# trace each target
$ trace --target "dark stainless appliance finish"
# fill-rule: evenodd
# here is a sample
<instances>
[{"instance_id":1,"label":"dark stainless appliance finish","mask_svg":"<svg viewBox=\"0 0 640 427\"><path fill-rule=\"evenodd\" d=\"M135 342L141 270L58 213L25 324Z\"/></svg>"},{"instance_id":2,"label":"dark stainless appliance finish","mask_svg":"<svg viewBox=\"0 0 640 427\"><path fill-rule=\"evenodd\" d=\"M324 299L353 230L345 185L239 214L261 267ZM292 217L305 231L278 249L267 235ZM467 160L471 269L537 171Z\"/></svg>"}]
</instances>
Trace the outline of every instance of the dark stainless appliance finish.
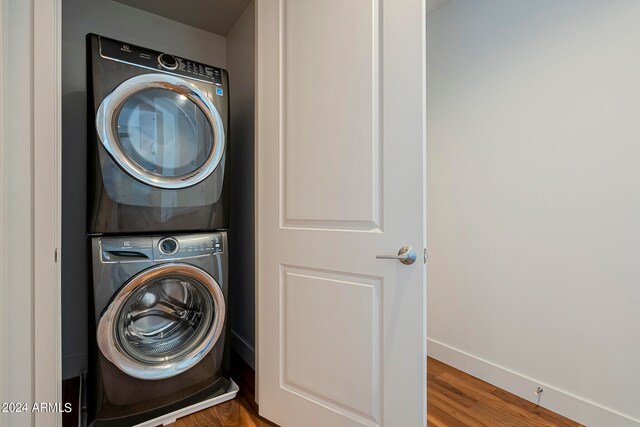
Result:
<instances>
[{"instance_id":1,"label":"dark stainless appliance finish","mask_svg":"<svg viewBox=\"0 0 640 427\"><path fill-rule=\"evenodd\" d=\"M226 232L190 234L91 238L93 318L90 376L89 415L92 426L134 425L207 398L225 393L231 384L226 380L228 349L225 345L226 313L228 289L226 274L228 261Z\"/></svg>"},{"instance_id":2,"label":"dark stainless appliance finish","mask_svg":"<svg viewBox=\"0 0 640 427\"><path fill-rule=\"evenodd\" d=\"M89 154L88 235L196 231L226 229L228 225L228 192L225 167L229 133L228 75L225 70L169 54L90 34L87 38L88 50L88 132Z\"/></svg>"}]
</instances>

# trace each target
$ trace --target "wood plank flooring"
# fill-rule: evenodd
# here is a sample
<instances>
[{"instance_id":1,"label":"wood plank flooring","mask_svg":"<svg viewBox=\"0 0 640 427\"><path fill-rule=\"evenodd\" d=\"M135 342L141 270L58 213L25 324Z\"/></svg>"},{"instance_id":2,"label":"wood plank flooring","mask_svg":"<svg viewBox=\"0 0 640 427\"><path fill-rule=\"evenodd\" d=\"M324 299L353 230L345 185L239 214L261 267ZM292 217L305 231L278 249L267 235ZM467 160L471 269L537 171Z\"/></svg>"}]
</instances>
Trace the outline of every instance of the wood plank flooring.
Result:
<instances>
[{"instance_id":1,"label":"wood plank flooring","mask_svg":"<svg viewBox=\"0 0 640 427\"><path fill-rule=\"evenodd\" d=\"M584 427L582 425L476 378L434 359L428 358L427 366L428 370L427 379L428 408L427 415L429 427L460 427L475 426L498 427L535 427L539 426Z\"/></svg>"},{"instance_id":2,"label":"wood plank flooring","mask_svg":"<svg viewBox=\"0 0 640 427\"><path fill-rule=\"evenodd\" d=\"M428 372L428 411L428 427L539 427L585 427L564 417L478 379L436 360L428 358L427 364ZM179 427L193 427L256 426L260 427L270 425L257 418L257 407L248 403L253 401L253 388L245 397L248 401L239 402L231 401L179 420L172 426ZM245 374L245 386L252 382L253 371Z\"/></svg>"},{"instance_id":3,"label":"wood plank flooring","mask_svg":"<svg viewBox=\"0 0 640 427\"><path fill-rule=\"evenodd\" d=\"M167 425L173 427L215 427L219 426L242 427L265 427L273 425L264 421L251 411L247 407L240 399L236 399L220 404L214 407L177 420L177 422Z\"/></svg>"},{"instance_id":4,"label":"wood plank flooring","mask_svg":"<svg viewBox=\"0 0 640 427\"><path fill-rule=\"evenodd\" d=\"M276 425L261 418L258 414L258 407L255 401L255 375L253 370L243 360L238 354L233 353L232 362L231 376L241 389L236 398L186 417L180 418L174 423L167 425L173 427L267 427Z\"/></svg>"},{"instance_id":5,"label":"wood plank flooring","mask_svg":"<svg viewBox=\"0 0 640 427\"><path fill-rule=\"evenodd\" d=\"M553 426L564 427L584 427L577 423L467 374L436 360L428 358L427 364L428 372L428 411L428 427L549 427ZM247 419L246 424L241 415L228 416L227 420L233 420L234 424L224 424L225 420L220 417L222 412L232 414L235 409L220 405L177 421L174 427L185 427L264 426L273 424L260 424L261 420L255 418ZM257 408L245 402L234 403L226 402L237 407L239 411L248 411L250 417L257 417ZM245 398L253 399L253 389Z\"/></svg>"},{"instance_id":6,"label":"wood plank flooring","mask_svg":"<svg viewBox=\"0 0 640 427\"><path fill-rule=\"evenodd\" d=\"M552 426L565 427L584 427L584 426L469 375L434 359L427 358L428 427L548 427ZM232 376L239 386L241 391L235 399L180 419L169 426L176 427L264 427L276 425L258 416L258 410L254 397L254 371L235 354ZM64 423L65 427L72 425Z\"/></svg>"}]
</instances>

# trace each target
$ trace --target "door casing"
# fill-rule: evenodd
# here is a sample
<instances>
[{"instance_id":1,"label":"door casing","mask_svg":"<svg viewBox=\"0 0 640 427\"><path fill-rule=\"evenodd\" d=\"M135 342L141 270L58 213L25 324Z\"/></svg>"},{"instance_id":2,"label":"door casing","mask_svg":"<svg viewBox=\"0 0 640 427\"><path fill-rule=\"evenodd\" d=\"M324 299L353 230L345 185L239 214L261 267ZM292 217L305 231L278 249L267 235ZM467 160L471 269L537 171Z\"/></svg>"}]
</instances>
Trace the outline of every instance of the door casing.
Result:
<instances>
[{"instance_id":1,"label":"door casing","mask_svg":"<svg viewBox=\"0 0 640 427\"><path fill-rule=\"evenodd\" d=\"M2 327L0 361L2 368L1 385L2 401L23 401L31 407L34 403L61 403L61 395L60 272L58 255L60 246L61 166L61 0L0 0L2 43L2 88L0 157L2 174L0 181L0 223L2 239L0 243L0 271ZM0 418L0 423L13 426L31 425L48 426L61 425L61 414L57 412L30 412L26 414L12 414Z\"/></svg>"}]
</instances>

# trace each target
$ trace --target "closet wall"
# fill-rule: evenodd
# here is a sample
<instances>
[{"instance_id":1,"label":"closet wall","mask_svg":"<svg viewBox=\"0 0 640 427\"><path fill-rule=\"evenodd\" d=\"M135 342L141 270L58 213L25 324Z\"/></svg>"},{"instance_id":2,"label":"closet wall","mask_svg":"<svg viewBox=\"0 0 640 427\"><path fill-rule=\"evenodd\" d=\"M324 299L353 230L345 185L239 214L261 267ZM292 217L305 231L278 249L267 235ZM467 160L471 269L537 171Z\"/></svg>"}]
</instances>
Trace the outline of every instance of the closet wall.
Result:
<instances>
[{"instance_id":1,"label":"closet wall","mask_svg":"<svg viewBox=\"0 0 640 427\"><path fill-rule=\"evenodd\" d=\"M255 349L255 261L254 181L255 63L255 2L251 1L226 37L227 67L230 76L231 116L231 129L229 149L230 161L231 211L229 236L230 260L230 306L231 337L233 347L250 366L254 367Z\"/></svg>"},{"instance_id":2,"label":"closet wall","mask_svg":"<svg viewBox=\"0 0 640 427\"><path fill-rule=\"evenodd\" d=\"M427 17L428 223L428 326L430 354L533 401L536 385L543 385L542 404L588 425L630 426L639 424L640 334L640 197L638 192L640 147L640 49L640 2L632 0L453 0Z\"/></svg>"},{"instance_id":3,"label":"closet wall","mask_svg":"<svg viewBox=\"0 0 640 427\"><path fill-rule=\"evenodd\" d=\"M172 53L207 64L226 68L226 38L109 0L64 0L62 6L62 92L63 96L62 165L62 246L61 250L62 282L62 342L63 378L77 376L86 368L87 326L93 327L93 320L87 320L87 288L89 284L87 266L86 223L86 184L87 180L86 159L87 148L86 135L86 48L85 35L91 32L150 48Z\"/></svg>"}]
</instances>

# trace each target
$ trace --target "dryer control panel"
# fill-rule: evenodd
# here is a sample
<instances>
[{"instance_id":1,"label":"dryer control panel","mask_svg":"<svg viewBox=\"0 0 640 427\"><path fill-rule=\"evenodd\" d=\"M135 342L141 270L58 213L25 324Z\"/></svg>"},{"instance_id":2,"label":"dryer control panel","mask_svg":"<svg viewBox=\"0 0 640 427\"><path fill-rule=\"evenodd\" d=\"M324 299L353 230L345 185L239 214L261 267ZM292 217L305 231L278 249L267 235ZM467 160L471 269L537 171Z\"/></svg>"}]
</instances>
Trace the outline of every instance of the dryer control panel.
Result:
<instances>
[{"instance_id":1,"label":"dryer control panel","mask_svg":"<svg viewBox=\"0 0 640 427\"><path fill-rule=\"evenodd\" d=\"M152 50L100 36L99 35L100 51L100 55L104 58L126 63L153 70L166 72L207 82L218 86L222 86L222 69L183 58L170 54Z\"/></svg>"}]
</instances>

